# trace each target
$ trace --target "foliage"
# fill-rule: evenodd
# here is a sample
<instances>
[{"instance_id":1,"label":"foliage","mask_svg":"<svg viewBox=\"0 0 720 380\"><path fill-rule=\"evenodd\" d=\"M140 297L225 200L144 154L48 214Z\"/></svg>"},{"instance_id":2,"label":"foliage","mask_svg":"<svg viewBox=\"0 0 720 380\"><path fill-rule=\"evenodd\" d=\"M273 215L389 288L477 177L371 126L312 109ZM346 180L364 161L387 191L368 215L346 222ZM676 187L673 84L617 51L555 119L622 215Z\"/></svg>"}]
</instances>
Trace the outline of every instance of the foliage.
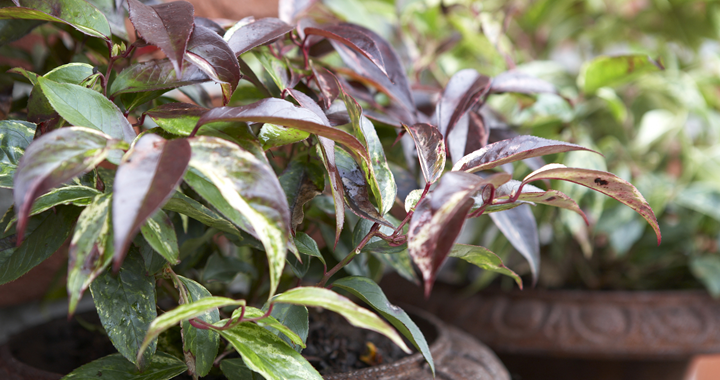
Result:
<instances>
[{"instance_id":1,"label":"foliage","mask_svg":"<svg viewBox=\"0 0 720 380\"><path fill-rule=\"evenodd\" d=\"M493 273L504 274L522 286L522 279L486 247L456 243L465 222L487 213L530 264L533 284L541 264L536 220L528 205L539 203L566 209L588 219L573 198L556 189L543 190L529 183L561 179L612 197L645 219L660 240L660 228L647 201L629 181L603 170L544 163L540 156L595 155L597 150L555 139L516 134L490 125L490 105L513 93L521 99L548 96L569 108L555 85L515 69L486 73L471 67L436 76L425 57L406 67L409 40L397 51L383 28L370 29L360 13L357 20L338 2L281 1L281 18L245 19L227 28L194 16L191 4L181 1L154 5L135 0L110 5L94 0L67 0L48 7L44 1L23 0L0 8L0 20L15 25L0 41L18 39L18 29L47 37L50 56L42 65L30 60L11 70L12 80L32 88L27 99L10 104L9 119L0 121L0 186L14 189L15 207L2 219L2 283L14 280L54 252L67 237L71 242L67 290L72 314L84 292L89 288L104 327L120 355L103 358L66 376L73 379L95 370L110 374L133 365L148 378L171 378L183 365L195 379L216 371L251 371L269 379L322 377L299 352L306 344L309 307L321 307L342 314L351 324L383 334L409 353L403 335L434 367L426 339L407 314L389 303L376 283L387 267L415 282L414 262L423 278L427 296L446 258L455 257ZM428 28L416 42L425 43L439 17L460 29L467 18L457 18L444 6L408 2L398 6L395 21L401 26L415 16ZM627 66L607 68L588 66L584 87L603 92L602 81L623 82ZM520 181L513 180L512 165L518 161L534 170ZM173 297L178 306L157 316L157 301ZM128 14L135 33L125 33L118 25ZM181 345L174 348L162 337L179 332ZM206 92L210 81L220 85L214 99ZM440 45L427 57L444 59ZM222 358L234 349L243 360ZM362 301L379 314L358 305L348 295ZM183 94L184 103L168 92L175 89ZM171 354L182 351L182 366ZM644 57L630 63L639 67Z\"/></svg>"}]
</instances>

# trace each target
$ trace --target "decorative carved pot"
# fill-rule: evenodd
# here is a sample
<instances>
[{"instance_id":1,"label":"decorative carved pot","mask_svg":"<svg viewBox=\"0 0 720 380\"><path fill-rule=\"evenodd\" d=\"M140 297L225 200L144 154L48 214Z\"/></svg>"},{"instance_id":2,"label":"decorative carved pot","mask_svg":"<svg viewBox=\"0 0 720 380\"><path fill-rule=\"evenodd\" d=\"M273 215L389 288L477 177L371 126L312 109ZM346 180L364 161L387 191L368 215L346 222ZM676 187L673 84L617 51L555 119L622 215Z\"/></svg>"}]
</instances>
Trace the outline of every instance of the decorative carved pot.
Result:
<instances>
[{"instance_id":1,"label":"decorative carved pot","mask_svg":"<svg viewBox=\"0 0 720 380\"><path fill-rule=\"evenodd\" d=\"M507 370L491 350L476 339L454 327L448 325L428 313L420 311L412 314L421 318L413 318L431 343L430 347L435 363L437 380L511 380ZM416 353L393 363L376 366L351 372L334 374L324 377L329 380L368 380L372 379L403 380L434 380L431 371L420 353ZM44 334L39 331L27 331L12 339L8 344L0 346L0 379L17 380L58 380L63 376L54 372L38 369L19 360L15 355L23 341L33 340L28 338L35 334ZM45 324L52 330L57 330L65 321L56 320ZM33 357L39 367L44 361L39 357ZM32 350L34 347L24 347L23 350ZM98 353L99 358L109 353ZM42 326L36 328L40 331Z\"/></svg>"},{"instance_id":2,"label":"decorative carved pot","mask_svg":"<svg viewBox=\"0 0 720 380\"><path fill-rule=\"evenodd\" d=\"M720 352L720 302L714 300L703 291L616 292L527 290L506 292L482 292L470 297L462 297L459 289L438 284L429 300L425 301L420 291L414 292L393 293L390 289L406 289L386 283L384 288L392 302L406 302L431 312L445 321L461 328L481 340L495 350L513 375L520 375L522 379L559 379L572 378L595 379L681 379L692 355Z\"/></svg>"}]
</instances>

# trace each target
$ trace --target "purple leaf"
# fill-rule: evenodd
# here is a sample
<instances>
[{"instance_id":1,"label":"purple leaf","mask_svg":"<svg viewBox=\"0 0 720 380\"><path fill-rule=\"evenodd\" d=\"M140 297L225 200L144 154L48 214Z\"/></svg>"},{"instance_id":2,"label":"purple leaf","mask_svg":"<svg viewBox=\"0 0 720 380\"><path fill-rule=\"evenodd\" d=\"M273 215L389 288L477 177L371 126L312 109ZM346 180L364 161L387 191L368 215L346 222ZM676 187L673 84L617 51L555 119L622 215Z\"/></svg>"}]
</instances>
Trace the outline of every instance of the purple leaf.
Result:
<instances>
[{"instance_id":1,"label":"purple leaf","mask_svg":"<svg viewBox=\"0 0 720 380\"><path fill-rule=\"evenodd\" d=\"M417 204L409 225L408 246L409 253L421 272L425 282L425 294L427 298L432 288L437 272L446 259L465 222L468 211L473 207L473 202L470 196L488 183L484 179L478 176L460 172L450 172L443 176L435 189Z\"/></svg>"},{"instance_id":2,"label":"purple leaf","mask_svg":"<svg viewBox=\"0 0 720 380\"><path fill-rule=\"evenodd\" d=\"M110 150L120 148L126 143L113 139L109 136L96 130L83 127L66 127L48 133L36 139L29 145L19 163L14 176L14 198L18 221L17 229L18 239L18 246L22 241L31 207L35 199L49 190L87 172L104 160L107 156Z\"/></svg>"},{"instance_id":3,"label":"purple leaf","mask_svg":"<svg viewBox=\"0 0 720 380\"><path fill-rule=\"evenodd\" d=\"M169 60L165 59L132 64L124 69L113 82L109 90L110 97L115 97L122 94L140 92L148 92L160 90L167 90L179 87L206 82L212 80L195 65L188 65L184 68L180 79L177 79L173 65Z\"/></svg>"},{"instance_id":4,"label":"purple leaf","mask_svg":"<svg viewBox=\"0 0 720 380\"><path fill-rule=\"evenodd\" d=\"M522 193L517 196L517 202L510 204L515 206L525 202L539 203L570 210L575 212L582 216L588 226L589 224L587 217L574 200L565 194L557 190L550 190L546 191L531 185L527 184L522 187ZM494 203L498 203L509 200L510 196L514 196L519 188L521 181L511 180L510 182L498 188L495 195ZM490 205L486 210L486 214L490 212L492 207L498 207Z\"/></svg>"},{"instance_id":5,"label":"purple leaf","mask_svg":"<svg viewBox=\"0 0 720 380\"><path fill-rule=\"evenodd\" d=\"M445 146L443 136L435 126L423 123L419 123L409 127L403 125L415 142L419 158L420 165L424 176L427 183L434 183L440 176L445 166L446 157L445 156Z\"/></svg>"},{"instance_id":6,"label":"purple leaf","mask_svg":"<svg viewBox=\"0 0 720 380\"><path fill-rule=\"evenodd\" d=\"M466 146L464 155L467 155L486 146L488 144L489 134L488 128L486 127L482 116L474 111L468 113L469 120Z\"/></svg>"},{"instance_id":7,"label":"purple leaf","mask_svg":"<svg viewBox=\"0 0 720 380\"><path fill-rule=\"evenodd\" d=\"M502 73L492 79L490 91L494 93L501 93L510 92L527 94L544 93L550 93L557 94L557 90L553 84L541 79L537 78L516 70L511 70Z\"/></svg>"},{"instance_id":8,"label":"purple leaf","mask_svg":"<svg viewBox=\"0 0 720 380\"><path fill-rule=\"evenodd\" d=\"M352 24L342 24L338 25L325 25L318 27L309 27L304 29L305 35L316 35L337 41L361 54L378 67L383 74L387 75L381 53L378 46L372 38L364 33L365 28Z\"/></svg>"},{"instance_id":9,"label":"purple leaf","mask_svg":"<svg viewBox=\"0 0 720 380\"><path fill-rule=\"evenodd\" d=\"M395 227L384 218L370 201L370 197L367 188L368 184L364 174L360 167L347 152L340 148L336 147L335 152L336 163L343 185L345 200L350 209L358 216L387 226L393 228Z\"/></svg>"},{"instance_id":10,"label":"purple leaf","mask_svg":"<svg viewBox=\"0 0 720 380\"><path fill-rule=\"evenodd\" d=\"M225 35L225 29L213 20L203 17L199 17L195 16L194 19L194 23L196 27L201 26L209 29L221 36Z\"/></svg>"},{"instance_id":11,"label":"purple leaf","mask_svg":"<svg viewBox=\"0 0 720 380\"><path fill-rule=\"evenodd\" d=\"M222 88L224 104L228 103L232 94L236 88L241 77L238 61L233 52L223 38L210 29L196 25L193 31L187 46L187 53L186 57L214 80L220 83Z\"/></svg>"},{"instance_id":12,"label":"purple leaf","mask_svg":"<svg viewBox=\"0 0 720 380\"><path fill-rule=\"evenodd\" d=\"M527 135L523 135L509 139L504 140L491 144L464 157L453 166L453 171L475 172L490 169L505 164L533 157L537 157L545 155L578 150L584 150L597 153L593 150L574 144Z\"/></svg>"},{"instance_id":13,"label":"purple leaf","mask_svg":"<svg viewBox=\"0 0 720 380\"><path fill-rule=\"evenodd\" d=\"M621 202L640 214L651 226L657 235L658 245L661 241L661 232L656 218L653 211L643 196L633 185L614 175L607 172L588 169L576 168L569 168L559 164L550 164L529 174L522 182L523 185L536 180L551 179L563 180L579 184L609 196Z\"/></svg>"},{"instance_id":14,"label":"purple leaf","mask_svg":"<svg viewBox=\"0 0 720 380\"><path fill-rule=\"evenodd\" d=\"M294 29L294 27L276 18L263 18L234 30L232 27L224 38L237 57L255 47L269 43L281 37Z\"/></svg>"},{"instance_id":15,"label":"purple leaf","mask_svg":"<svg viewBox=\"0 0 720 380\"><path fill-rule=\"evenodd\" d=\"M150 6L145 5L137 0L128 0L129 17L140 37L147 42L158 47L165 53L172 63L178 79L180 79L187 45L194 26L194 9L191 3L183 1L178 1Z\"/></svg>"},{"instance_id":16,"label":"purple leaf","mask_svg":"<svg viewBox=\"0 0 720 380\"><path fill-rule=\"evenodd\" d=\"M279 0L279 19L289 24L294 24L298 17L300 15L312 5L317 0Z\"/></svg>"},{"instance_id":17,"label":"purple leaf","mask_svg":"<svg viewBox=\"0 0 720 380\"><path fill-rule=\"evenodd\" d=\"M433 119L441 133L447 138L449 134L460 119L483 96L487 93L490 85L490 78L480 74L475 69L466 69L458 72L452 77L446 86L441 97L436 106L435 113ZM451 148L450 143L447 148Z\"/></svg>"},{"instance_id":18,"label":"purple leaf","mask_svg":"<svg viewBox=\"0 0 720 380\"><path fill-rule=\"evenodd\" d=\"M494 223L508 240L529 263L534 285L537 281L537 277L540 263L539 240L536 220L529 205L521 205L515 208L489 214Z\"/></svg>"},{"instance_id":19,"label":"purple leaf","mask_svg":"<svg viewBox=\"0 0 720 380\"><path fill-rule=\"evenodd\" d=\"M324 100L325 109L329 109L333 101L334 101L338 98L340 91L335 76L325 68L321 67L318 69L313 65L312 67L316 82Z\"/></svg>"},{"instance_id":20,"label":"purple leaf","mask_svg":"<svg viewBox=\"0 0 720 380\"><path fill-rule=\"evenodd\" d=\"M112 217L114 237L114 271L119 270L132 240L143 224L158 210L162 207L173 194L182 179L190 161L191 153L190 145L186 139L166 140L155 134L149 133L141 137L127 153L118 167L114 182L114 193L112 203Z\"/></svg>"}]
</instances>

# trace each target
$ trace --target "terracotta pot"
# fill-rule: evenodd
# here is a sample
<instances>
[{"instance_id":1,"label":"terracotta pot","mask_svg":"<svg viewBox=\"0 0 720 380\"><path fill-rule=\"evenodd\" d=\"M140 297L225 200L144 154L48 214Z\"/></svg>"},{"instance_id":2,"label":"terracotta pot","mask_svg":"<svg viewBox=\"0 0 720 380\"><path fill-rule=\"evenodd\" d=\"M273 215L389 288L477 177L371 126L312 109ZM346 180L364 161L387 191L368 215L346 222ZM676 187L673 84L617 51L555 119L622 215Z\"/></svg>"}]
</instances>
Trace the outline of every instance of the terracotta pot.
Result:
<instances>
[{"instance_id":1,"label":"terracotta pot","mask_svg":"<svg viewBox=\"0 0 720 380\"><path fill-rule=\"evenodd\" d=\"M492 351L475 339L455 328L445 324L433 316L419 311L420 318L413 318L431 343L431 349L436 367L436 380L510 380L509 373ZM35 368L18 360L14 354L22 350L34 350L34 347L23 347L27 341L40 341L40 339L33 339L33 335L57 334L57 330L62 330L63 321L57 320L46 325L51 332L43 331L43 326L22 333L0 348L0 379L21 380L59 380L63 375ZM325 377L329 380L358 379L429 380L433 379L432 373L421 354L417 353L396 362L347 373L335 374ZM39 354L32 357L37 365L44 364ZM77 345L76 344L60 339L59 345ZM108 353L98 353L100 357ZM63 349L58 346L52 349Z\"/></svg>"},{"instance_id":2,"label":"terracotta pot","mask_svg":"<svg viewBox=\"0 0 720 380\"><path fill-rule=\"evenodd\" d=\"M407 287L393 286L392 281L403 281L393 277L383 286L392 302L406 302L432 312L443 320L461 328L482 341L496 351L511 373L521 375L523 379L563 379L568 378L599 379L681 379L691 358L698 354L720 352L720 303L701 291L626 292L525 290L506 292L481 292L469 298L461 296L461 289L437 284L430 299L425 301L420 290L408 292ZM403 289L402 294L392 289Z\"/></svg>"},{"instance_id":3,"label":"terracotta pot","mask_svg":"<svg viewBox=\"0 0 720 380\"><path fill-rule=\"evenodd\" d=\"M239 20L248 16L253 16L258 19L266 17L278 17L278 1L256 0L246 0L242 1L232 0L185 0L193 4L196 16L235 20Z\"/></svg>"}]
</instances>

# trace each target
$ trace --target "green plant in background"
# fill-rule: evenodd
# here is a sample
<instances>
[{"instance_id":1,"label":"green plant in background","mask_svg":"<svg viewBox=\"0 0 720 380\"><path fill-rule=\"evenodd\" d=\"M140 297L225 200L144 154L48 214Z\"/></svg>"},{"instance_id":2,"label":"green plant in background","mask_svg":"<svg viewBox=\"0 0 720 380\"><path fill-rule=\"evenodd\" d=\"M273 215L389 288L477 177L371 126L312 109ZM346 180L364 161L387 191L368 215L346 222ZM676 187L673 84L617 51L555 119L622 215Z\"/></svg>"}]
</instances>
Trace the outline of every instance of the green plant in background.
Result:
<instances>
[{"instance_id":1,"label":"green plant in background","mask_svg":"<svg viewBox=\"0 0 720 380\"><path fill-rule=\"evenodd\" d=\"M295 378L320 379L320 375L300 353L308 337L308 307L320 307L342 314L352 325L380 332L409 353L404 337L434 366L424 336L404 311L389 304L377 282L387 268L417 283L416 264L428 296L442 264L451 256L523 283L493 252L480 245L455 244L467 220L487 215L527 260L533 283L539 274L538 228L529 204L545 204L568 210L582 222L589 218L565 192L531 185L560 179L614 198L648 222L660 242L660 228L648 203L631 183L594 165L603 166L592 137L578 139L552 118L577 114L569 101L575 97L547 81L503 65L514 62L501 34L478 34L475 20L495 20L476 9L478 4L376 3L388 20L367 28L374 20L360 3L280 1L280 18L246 19L225 27L194 15L192 5L183 1L152 5L133 0L124 3L78 0L55 2L23 0L0 7L0 42L20 62L3 77L11 88L23 82L30 93L4 102L9 118L0 122L0 186L13 189L14 205L0 222L0 283L14 281L70 240L67 285L70 314L88 288L105 330L119 352L79 368L65 378L138 371L165 380L186 371L196 378L221 371L229 377L251 371L269 379ZM624 58L590 63L582 86L608 92L598 85L657 66L643 57ZM518 133L491 122L504 118L538 122L547 119L537 130L577 139L582 145ZM8 43L30 33L46 42L30 54ZM464 33L462 38L431 33L446 22ZM122 25L127 11L138 39L130 40ZM540 156L565 154L565 164L545 164ZM173 298L172 309L158 315L157 302ZM214 100L200 83L218 83ZM464 49L483 53L474 62ZM348 296L361 300L376 312L357 305ZM493 72L478 69L490 61ZM422 29L411 33L396 25ZM574 153L588 162L571 161ZM224 358L235 350L241 358ZM401 46L399 55L388 40Z\"/></svg>"}]
</instances>

